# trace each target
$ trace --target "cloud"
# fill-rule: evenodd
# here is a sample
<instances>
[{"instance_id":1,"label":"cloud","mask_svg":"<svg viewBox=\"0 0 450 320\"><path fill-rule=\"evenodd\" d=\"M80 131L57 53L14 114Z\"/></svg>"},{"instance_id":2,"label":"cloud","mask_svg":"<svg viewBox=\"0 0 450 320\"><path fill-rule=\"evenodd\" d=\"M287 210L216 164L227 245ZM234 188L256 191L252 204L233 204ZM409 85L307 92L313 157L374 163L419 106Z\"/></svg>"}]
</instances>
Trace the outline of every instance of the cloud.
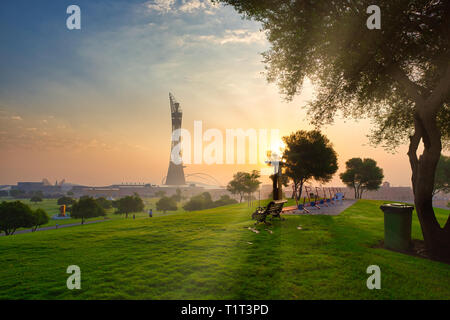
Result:
<instances>
[{"instance_id":1,"label":"cloud","mask_svg":"<svg viewBox=\"0 0 450 320\"><path fill-rule=\"evenodd\" d=\"M189 1L183 0L183 4L179 7L179 11L187 13L191 13L195 11L202 10L209 14L213 13L212 9L217 7L217 6L208 1L192 0Z\"/></svg>"},{"instance_id":2,"label":"cloud","mask_svg":"<svg viewBox=\"0 0 450 320\"><path fill-rule=\"evenodd\" d=\"M20 121L23 120L20 116L12 116L11 119L12 120Z\"/></svg>"},{"instance_id":3,"label":"cloud","mask_svg":"<svg viewBox=\"0 0 450 320\"><path fill-rule=\"evenodd\" d=\"M235 30L227 30L221 35L187 35L180 37L176 40L177 45L182 46L200 42L207 42L222 45L237 43L244 44L266 44L266 38L264 33L259 31L253 31L242 29L237 29Z\"/></svg>"},{"instance_id":4,"label":"cloud","mask_svg":"<svg viewBox=\"0 0 450 320\"><path fill-rule=\"evenodd\" d=\"M145 3L146 8L151 12L155 12L159 14L169 14L167 13L178 14L182 13L184 14L188 13L190 14L202 11L209 15L215 14L215 9L218 8L218 5L213 3L208 0L182 0L181 4L177 5L175 0L152 0Z\"/></svg>"},{"instance_id":5,"label":"cloud","mask_svg":"<svg viewBox=\"0 0 450 320\"><path fill-rule=\"evenodd\" d=\"M150 11L154 11L159 13L162 14L170 12L172 10L175 3L175 0L153 0L145 3L145 5L149 10Z\"/></svg>"}]
</instances>

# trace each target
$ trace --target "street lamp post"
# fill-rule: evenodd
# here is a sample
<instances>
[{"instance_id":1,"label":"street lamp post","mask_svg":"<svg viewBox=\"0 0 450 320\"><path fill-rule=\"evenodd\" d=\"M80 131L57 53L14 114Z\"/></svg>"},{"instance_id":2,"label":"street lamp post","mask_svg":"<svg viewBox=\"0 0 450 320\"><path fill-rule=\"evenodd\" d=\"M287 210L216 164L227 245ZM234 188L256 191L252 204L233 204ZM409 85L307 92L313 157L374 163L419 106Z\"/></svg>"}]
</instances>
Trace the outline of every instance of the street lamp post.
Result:
<instances>
[{"instance_id":1,"label":"street lamp post","mask_svg":"<svg viewBox=\"0 0 450 320\"><path fill-rule=\"evenodd\" d=\"M273 182L273 190L272 194L273 196L273 200L281 200L282 198L282 191L281 174L282 162L283 164L281 157L276 152L268 151L267 155L269 159L269 160L264 162L267 163L267 164L274 167L274 171L272 180Z\"/></svg>"}]
</instances>

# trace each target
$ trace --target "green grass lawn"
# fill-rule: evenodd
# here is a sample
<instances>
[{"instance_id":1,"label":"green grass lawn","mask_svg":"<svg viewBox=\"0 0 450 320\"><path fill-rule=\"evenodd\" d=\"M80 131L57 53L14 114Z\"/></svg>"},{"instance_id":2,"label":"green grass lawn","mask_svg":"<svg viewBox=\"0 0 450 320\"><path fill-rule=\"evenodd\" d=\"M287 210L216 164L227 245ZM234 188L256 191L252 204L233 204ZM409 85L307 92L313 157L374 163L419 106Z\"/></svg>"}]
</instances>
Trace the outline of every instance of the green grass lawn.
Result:
<instances>
[{"instance_id":1,"label":"green grass lawn","mask_svg":"<svg viewBox=\"0 0 450 320\"><path fill-rule=\"evenodd\" d=\"M152 218L108 220L104 223L4 237L0 237L0 299L450 299L450 265L372 247L383 239L383 216L379 208L382 201L361 200L338 216L287 216L285 221L275 221L271 227L272 235L261 225L259 235L245 228L254 224L250 217L251 210L245 203L192 213L182 213ZM366 267L374 264L381 267L381 290L369 290L366 286ZM66 285L68 265L78 265L81 269L81 290L67 290ZM420 227L414 215L413 238L421 239ZM449 214L449 210L436 210L442 224ZM300 224L304 229L298 230Z\"/></svg>"},{"instance_id":2,"label":"green grass lawn","mask_svg":"<svg viewBox=\"0 0 450 320\"><path fill-rule=\"evenodd\" d=\"M38 208L44 209L48 214L50 218L48 223L39 227L47 227L56 226L56 224L60 225L77 223L81 223L81 219L73 219L55 220L51 219L52 215L59 214L59 207L60 207L57 203L57 199L43 199L43 201L34 203L27 199L22 199L0 198L0 201L13 201L18 200L30 206L34 210ZM148 208L153 208L153 217L164 216L184 212L180 204L178 210L164 213L156 211L156 202L160 199L156 198L143 198L145 206L145 212L135 213L135 217L138 218L148 217ZM126 215L120 215L114 214L115 209L107 209L106 212L106 218L111 219L124 219ZM95 218L87 219L84 221L88 221L101 220L105 217L97 217ZM128 219L132 219L133 214L129 214ZM31 229L29 228L19 228L18 230Z\"/></svg>"}]
</instances>

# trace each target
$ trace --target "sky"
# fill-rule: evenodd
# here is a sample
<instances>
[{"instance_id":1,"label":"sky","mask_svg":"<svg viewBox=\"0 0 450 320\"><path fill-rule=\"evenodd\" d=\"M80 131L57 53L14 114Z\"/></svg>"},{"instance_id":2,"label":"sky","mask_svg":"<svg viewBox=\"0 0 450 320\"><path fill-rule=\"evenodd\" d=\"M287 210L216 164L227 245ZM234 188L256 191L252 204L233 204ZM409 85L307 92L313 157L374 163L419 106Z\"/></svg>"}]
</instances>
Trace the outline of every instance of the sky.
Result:
<instances>
[{"instance_id":1,"label":"sky","mask_svg":"<svg viewBox=\"0 0 450 320\"><path fill-rule=\"evenodd\" d=\"M0 3L0 37L2 45L0 52L0 184L14 184L18 181L65 180L74 183L88 185L105 185L130 182L160 184L167 172L170 156L171 123L168 93L172 92L181 104L183 111L183 128L192 132L194 121L202 121L204 130L217 129L225 134L225 129L279 129L282 136L298 130L311 130L304 107L314 96L314 87L308 82L300 95L290 102L285 101L275 84L267 84L261 54L270 47L258 23L242 19L232 7L212 4L207 0L103 0L97 1L7 0ZM405 146L399 147L395 155L369 145L370 120L344 120L338 117L334 125L322 128L338 152L339 172L345 170L345 161L353 157L372 158L384 169L385 180L396 186L410 186L410 170ZM187 174L199 172L208 173L225 185L235 172L264 168L264 163L254 164L191 164L184 169ZM67 6L77 4L81 10L81 30L70 30L66 28ZM342 185L337 174L329 185Z\"/></svg>"}]
</instances>

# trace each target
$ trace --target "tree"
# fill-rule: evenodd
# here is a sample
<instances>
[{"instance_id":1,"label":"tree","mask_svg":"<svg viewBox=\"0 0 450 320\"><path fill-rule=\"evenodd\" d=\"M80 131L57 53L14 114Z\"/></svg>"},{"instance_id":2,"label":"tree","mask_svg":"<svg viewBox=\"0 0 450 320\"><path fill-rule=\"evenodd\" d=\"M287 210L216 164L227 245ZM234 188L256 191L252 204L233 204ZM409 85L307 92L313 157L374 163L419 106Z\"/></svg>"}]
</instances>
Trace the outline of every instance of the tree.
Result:
<instances>
[{"instance_id":1,"label":"tree","mask_svg":"<svg viewBox=\"0 0 450 320\"><path fill-rule=\"evenodd\" d=\"M42 198L36 195L35 195L30 198L30 202L33 202L35 204L38 202L42 202L43 200Z\"/></svg>"},{"instance_id":2,"label":"tree","mask_svg":"<svg viewBox=\"0 0 450 320\"><path fill-rule=\"evenodd\" d=\"M85 219L102 216L106 216L105 210L101 207L98 204L93 198L89 197L83 197L73 204L72 208L71 217L73 218L80 219L81 217L82 221L81 224L84 224Z\"/></svg>"},{"instance_id":3,"label":"tree","mask_svg":"<svg viewBox=\"0 0 450 320\"><path fill-rule=\"evenodd\" d=\"M301 197L304 184L313 179L319 182L324 183L330 181L338 168L337 161L337 155L327 137L317 130L308 131L300 130L290 135L283 137L285 148L283 155L284 163L283 162L284 174L292 180L296 203Z\"/></svg>"},{"instance_id":4,"label":"tree","mask_svg":"<svg viewBox=\"0 0 450 320\"><path fill-rule=\"evenodd\" d=\"M260 175L259 171L254 170L250 173L244 172L238 172L233 175L233 179L228 183L227 188L228 191L233 194L239 194L240 198L239 202L242 202L244 195L248 195L254 192L258 189L261 182L259 181Z\"/></svg>"},{"instance_id":5,"label":"tree","mask_svg":"<svg viewBox=\"0 0 450 320\"><path fill-rule=\"evenodd\" d=\"M365 190L378 190L382 183L384 177L382 169L378 167L376 161L372 159L368 158L363 160L360 158L352 158L346 162L346 171L340 174L340 177L343 183L349 187L354 188L355 196L356 199L361 199L362 195Z\"/></svg>"},{"instance_id":6,"label":"tree","mask_svg":"<svg viewBox=\"0 0 450 320\"><path fill-rule=\"evenodd\" d=\"M439 192L448 193L450 192L450 157L449 157L442 155L441 156L437 166L435 177L435 183L433 195Z\"/></svg>"},{"instance_id":7,"label":"tree","mask_svg":"<svg viewBox=\"0 0 450 320\"><path fill-rule=\"evenodd\" d=\"M176 193L171 197L176 201L174 202L179 202L183 199L182 192L178 187L176 190Z\"/></svg>"},{"instance_id":8,"label":"tree","mask_svg":"<svg viewBox=\"0 0 450 320\"><path fill-rule=\"evenodd\" d=\"M289 100L300 92L306 78L310 79L317 90L316 98L307 105L310 121L317 126L332 123L337 114L354 118L371 117L375 124L371 140L376 144L394 147L404 142L409 142L408 156L412 172L412 183L415 205L428 254L436 258L450 259L450 215L443 227L437 221L432 204L436 168L443 145L448 147L450 143L450 36L450 0L419 0L377 1L382 13L382 27L379 31L366 28L367 8L374 3L369 0L349 1L345 0L327 1L289 0L266 1L256 0L218 0L234 6L237 11L262 23L262 27L272 47L263 54L269 81L276 82ZM422 141L423 151L419 157L417 151Z\"/></svg>"},{"instance_id":9,"label":"tree","mask_svg":"<svg viewBox=\"0 0 450 320\"><path fill-rule=\"evenodd\" d=\"M214 207L214 203L212 200L211 194L207 192L203 193L192 197L191 198L183 207L184 210L189 211L202 210Z\"/></svg>"},{"instance_id":10,"label":"tree","mask_svg":"<svg viewBox=\"0 0 450 320\"><path fill-rule=\"evenodd\" d=\"M43 209L39 208L32 212L32 226L33 224L32 232L36 231L36 229L42 225L46 224L49 220L49 216L48 215Z\"/></svg>"},{"instance_id":11,"label":"tree","mask_svg":"<svg viewBox=\"0 0 450 320\"><path fill-rule=\"evenodd\" d=\"M246 176L245 185L245 189L248 197L248 201L251 202L253 198L252 199L252 194L258 189L261 183L259 180L260 176L260 172L257 170L253 170L251 173Z\"/></svg>"},{"instance_id":12,"label":"tree","mask_svg":"<svg viewBox=\"0 0 450 320\"><path fill-rule=\"evenodd\" d=\"M100 206L104 209L108 209L112 208L112 201L108 200L107 199L103 197L100 197L96 199L96 201L99 205Z\"/></svg>"},{"instance_id":13,"label":"tree","mask_svg":"<svg viewBox=\"0 0 450 320\"><path fill-rule=\"evenodd\" d=\"M66 196L62 196L64 197L60 197L57 201L57 204L60 205L64 205L68 206L74 204L76 202L73 198Z\"/></svg>"},{"instance_id":14,"label":"tree","mask_svg":"<svg viewBox=\"0 0 450 320\"><path fill-rule=\"evenodd\" d=\"M9 202L3 201L5 202L0 203L0 231L4 231L6 235L13 235L17 228L25 227L24 228L33 226L33 222L32 211L30 207L20 201L15 201Z\"/></svg>"},{"instance_id":15,"label":"tree","mask_svg":"<svg viewBox=\"0 0 450 320\"><path fill-rule=\"evenodd\" d=\"M162 213L166 213L166 211L175 211L178 209L177 204L174 198L173 197L169 197L163 196L163 197L159 199L156 203L156 206L157 210L162 211L164 212Z\"/></svg>"},{"instance_id":16,"label":"tree","mask_svg":"<svg viewBox=\"0 0 450 320\"><path fill-rule=\"evenodd\" d=\"M122 198L118 200L117 205L117 209L116 214L125 214L127 219L129 213L143 212L145 206L143 200L136 194L132 195L134 196L127 196Z\"/></svg>"},{"instance_id":17,"label":"tree","mask_svg":"<svg viewBox=\"0 0 450 320\"><path fill-rule=\"evenodd\" d=\"M238 195L240 196L239 203L242 202L243 197L246 191L245 188L245 181L246 173L244 172L237 172L237 173L233 175L233 179L229 182L227 186L227 190L234 195Z\"/></svg>"},{"instance_id":18,"label":"tree","mask_svg":"<svg viewBox=\"0 0 450 320\"><path fill-rule=\"evenodd\" d=\"M228 195L222 195L219 200L214 201L214 207L226 206L227 205L238 203L237 200L233 199Z\"/></svg>"}]
</instances>

